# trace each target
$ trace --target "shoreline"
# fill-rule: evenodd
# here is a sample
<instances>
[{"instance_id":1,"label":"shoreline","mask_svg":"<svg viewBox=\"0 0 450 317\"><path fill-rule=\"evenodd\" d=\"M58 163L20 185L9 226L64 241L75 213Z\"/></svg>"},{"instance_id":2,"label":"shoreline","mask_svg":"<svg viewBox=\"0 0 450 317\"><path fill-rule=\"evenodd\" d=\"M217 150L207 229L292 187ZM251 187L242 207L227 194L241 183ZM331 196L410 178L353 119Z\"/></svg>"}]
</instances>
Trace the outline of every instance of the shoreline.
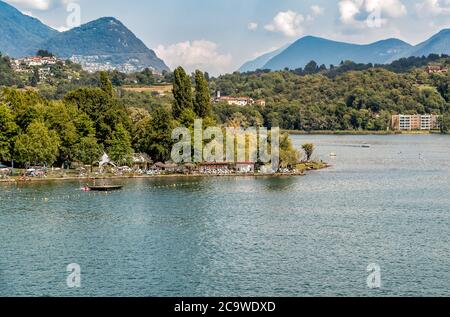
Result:
<instances>
[{"instance_id":1,"label":"shoreline","mask_svg":"<svg viewBox=\"0 0 450 317\"><path fill-rule=\"evenodd\" d=\"M223 174L214 175L196 174L178 174L156 175L137 175L115 176L84 177L59 177L37 178L30 178L26 180L20 180L20 178L1 179L0 183L9 184L24 184L35 183L56 182L54 183L74 181L85 182L90 182L93 180L115 180L138 179L165 179L182 178L186 179L193 178L209 178L242 177L253 177L257 178L270 177L299 177L306 176L308 172L317 171L331 167L331 165L327 165L322 168L299 173L287 173L265 174L253 173L255 174L231 174L227 175Z\"/></svg>"}]
</instances>

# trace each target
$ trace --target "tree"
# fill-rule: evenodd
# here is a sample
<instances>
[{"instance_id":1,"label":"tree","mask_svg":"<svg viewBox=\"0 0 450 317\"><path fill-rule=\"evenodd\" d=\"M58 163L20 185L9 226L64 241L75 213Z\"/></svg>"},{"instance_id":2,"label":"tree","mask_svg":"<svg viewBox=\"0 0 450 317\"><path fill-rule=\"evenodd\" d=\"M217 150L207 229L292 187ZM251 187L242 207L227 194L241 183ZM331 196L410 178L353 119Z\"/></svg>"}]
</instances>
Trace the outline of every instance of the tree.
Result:
<instances>
[{"instance_id":1,"label":"tree","mask_svg":"<svg viewBox=\"0 0 450 317\"><path fill-rule=\"evenodd\" d=\"M192 128L193 129L195 118L196 120L196 113L191 109L184 109L181 113L177 121L179 124L188 128Z\"/></svg>"},{"instance_id":2,"label":"tree","mask_svg":"<svg viewBox=\"0 0 450 317\"><path fill-rule=\"evenodd\" d=\"M196 83L195 92L194 111L198 117L203 118L210 116L212 108L211 103L211 98L208 83L205 78L203 74L199 69L195 73L195 85Z\"/></svg>"},{"instance_id":3,"label":"tree","mask_svg":"<svg viewBox=\"0 0 450 317\"><path fill-rule=\"evenodd\" d=\"M285 133L281 135L280 140L280 166L284 168L293 168L300 160L300 154L294 147L288 133Z\"/></svg>"},{"instance_id":4,"label":"tree","mask_svg":"<svg viewBox=\"0 0 450 317\"><path fill-rule=\"evenodd\" d=\"M110 140L113 132L118 124L121 124L127 128L131 125L129 117L123 104L119 103L117 99L112 97L107 94L100 88L80 88L67 94L64 98L65 103L76 105L79 110L87 114L94 124L96 132L96 136L100 144L105 145L107 140Z\"/></svg>"},{"instance_id":5,"label":"tree","mask_svg":"<svg viewBox=\"0 0 450 317\"><path fill-rule=\"evenodd\" d=\"M114 70L111 75L111 82L114 86L118 87L123 85L125 78L126 80L126 75L116 70Z\"/></svg>"},{"instance_id":6,"label":"tree","mask_svg":"<svg viewBox=\"0 0 450 317\"><path fill-rule=\"evenodd\" d=\"M36 92L31 90L21 91L11 88L4 88L0 96L0 101L7 105L11 111L14 115L14 119L16 123L22 131L26 131L27 128L30 123L37 120L43 120L44 106L46 101Z\"/></svg>"},{"instance_id":7,"label":"tree","mask_svg":"<svg viewBox=\"0 0 450 317\"><path fill-rule=\"evenodd\" d=\"M139 84L144 85L151 85L155 83L155 78L152 71L148 68L145 69L139 73L136 74L136 78Z\"/></svg>"},{"instance_id":8,"label":"tree","mask_svg":"<svg viewBox=\"0 0 450 317\"><path fill-rule=\"evenodd\" d=\"M34 87L38 87L37 86L40 81L39 69L36 66L33 70L32 77L31 75L30 82L30 86Z\"/></svg>"},{"instance_id":9,"label":"tree","mask_svg":"<svg viewBox=\"0 0 450 317\"><path fill-rule=\"evenodd\" d=\"M13 116L9 108L5 105L0 103L0 161L5 161L11 159L11 151L13 143L12 141L17 132L18 128L14 121Z\"/></svg>"},{"instance_id":10,"label":"tree","mask_svg":"<svg viewBox=\"0 0 450 317\"><path fill-rule=\"evenodd\" d=\"M113 86L108 73L104 71L103 71L101 72L100 73L100 87L108 96L113 97L114 93Z\"/></svg>"},{"instance_id":11,"label":"tree","mask_svg":"<svg viewBox=\"0 0 450 317\"><path fill-rule=\"evenodd\" d=\"M26 164L46 163L47 165L51 165L56 161L58 154L60 143L59 137L56 132L47 128L44 122L40 121L33 121L28 127L26 133L20 134L15 141L14 152L15 158L19 163Z\"/></svg>"},{"instance_id":12,"label":"tree","mask_svg":"<svg viewBox=\"0 0 450 317\"><path fill-rule=\"evenodd\" d=\"M249 124L245 115L240 112L235 112L231 117L226 123L227 128L228 127L239 128L248 128L249 126Z\"/></svg>"},{"instance_id":13,"label":"tree","mask_svg":"<svg viewBox=\"0 0 450 317\"><path fill-rule=\"evenodd\" d=\"M39 57L54 57L54 55L50 52L47 50L45 50L41 49L37 51L36 56Z\"/></svg>"},{"instance_id":14,"label":"tree","mask_svg":"<svg viewBox=\"0 0 450 317\"><path fill-rule=\"evenodd\" d=\"M193 109L193 102L191 81L190 77L186 73L182 67L178 67L174 72L173 88L174 104L173 102L172 112L175 119L178 119L182 112L186 109Z\"/></svg>"},{"instance_id":15,"label":"tree","mask_svg":"<svg viewBox=\"0 0 450 317\"><path fill-rule=\"evenodd\" d=\"M151 119L148 124L145 137L140 141L139 150L148 154L156 161L160 161L164 162L170 158L171 150L174 141L172 139L172 132L174 125L174 121L170 112L163 107L156 109L151 115Z\"/></svg>"},{"instance_id":16,"label":"tree","mask_svg":"<svg viewBox=\"0 0 450 317\"><path fill-rule=\"evenodd\" d=\"M78 115L74 119L74 126L75 124L76 131L78 138L88 137L91 136L95 136L96 134L94 123L89 117L86 113L79 111Z\"/></svg>"},{"instance_id":17,"label":"tree","mask_svg":"<svg viewBox=\"0 0 450 317\"><path fill-rule=\"evenodd\" d=\"M72 159L74 146L79 140L75 120L79 114L75 106L71 105L66 105L60 101L53 102L50 102L46 109L45 120L49 128L57 132L60 140L59 163L69 163Z\"/></svg>"},{"instance_id":18,"label":"tree","mask_svg":"<svg viewBox=\"0 0 450 317\"><path fill-rule=\"evenodd\" d=\"M92 167L95 162L99 160L103 152L103 147L97 143L97 139L93 136L82 137L79 142L74 148L74 159L83 163L91 165L91 173L92 171Z\"/></svg>"},{"instance_id":19,"label":"tree","mask_svg":"<svg viewBox=\"0 0 450 317\"><path fill-rule=\"evenodd\" d=\"M11 65L11 61L9 57L5 56L2 56L0 52L0 86L4 86L2 85L9 86L18 85L22 84L20 77L13 69Z\"/></svg>"},{"instance_id":20,"label":"tree","mask_svg":"<svg viewBox=\"0 0 450 317\"><path fill-rule=\"evenodd\" d=\"M310 61L305 67L304 69L304 73L307 74L314 74L318 72L319 70L319 68L316 62L315 61Z\"/></svg>"},{"instance_id":21,"label":"tree","mask_svg":"<svg viewBox=\"0 0 450 317\"><path fill-rule=\"evenodd\" d=\"M310 160L314 152L315 148L314 144L306 144L302 145L302 148L305 153L307 161L311 161Z\"/></svg>"},{"instance_id":22,"label":"tree","mask_svg":"<svg viewBox=\"0 0 450 317\"><path fill-rule=\"evenodd\" d=\"M115 131L113 132L111 140L107 142L109 143L108 153L112 160L118 164L129 164L133 153L133 149L131 143L131 137L127 130L126 130L122 124L118 124Z\"/></svg>"}]
</instances>

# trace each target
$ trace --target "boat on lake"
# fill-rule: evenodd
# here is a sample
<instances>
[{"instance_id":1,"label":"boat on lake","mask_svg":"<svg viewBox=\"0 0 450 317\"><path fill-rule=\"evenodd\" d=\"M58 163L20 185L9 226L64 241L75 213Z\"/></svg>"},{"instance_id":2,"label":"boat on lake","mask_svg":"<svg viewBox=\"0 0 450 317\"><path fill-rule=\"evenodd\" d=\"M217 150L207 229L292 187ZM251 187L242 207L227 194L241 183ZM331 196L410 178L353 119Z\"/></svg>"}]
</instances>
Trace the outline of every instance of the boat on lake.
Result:
<instances>
[{"instance_id":1,"label":"boat on lake","mask_svg":"<svg viewBox=\"0 0 450 317\"><path fill-rule=\"evenodd\" d=\"M121 185L107 185L103 186L88 186L88 189L91 191L101 191L103 192L114 191L120 190L124 187Z\"/></svg>"}]
</instances>

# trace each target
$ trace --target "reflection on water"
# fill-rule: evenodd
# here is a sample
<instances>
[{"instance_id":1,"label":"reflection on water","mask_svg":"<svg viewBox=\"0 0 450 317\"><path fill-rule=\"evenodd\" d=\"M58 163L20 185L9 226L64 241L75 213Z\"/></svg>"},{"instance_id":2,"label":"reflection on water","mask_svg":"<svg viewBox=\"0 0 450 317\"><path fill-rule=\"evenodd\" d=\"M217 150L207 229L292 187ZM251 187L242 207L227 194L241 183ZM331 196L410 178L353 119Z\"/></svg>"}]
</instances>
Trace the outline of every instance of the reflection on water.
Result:
<instances>
[{"instance_id":1,"label":"reflection on water","mask_svg":"<svg viewBox=\"0 0 450 317\"><path fill-rule=\"evenodd\" d=\"M309 142L317 144L316 158L332 163L333 167L327 170L311 173L304 177L260 178L243 177L146 179L126 180L124 190L108 194L80 192L80 182L14 185L0 184L0 193L0 295L70 296L74 295L177 296L240 296L382 295L450 295L449 273L450 181L450 137L435 136L295 136L296 146ZM369 263L378 263L382 270L383 286L381 290L368 290L366 284L366 268ZM79 263L82 269L82 289L68 289L65 283L67 275L66 266L70 263ZM370 144L371 148L361 148L360 144Z\"/></svg>"},{"instance_id":2,"label":"reflection on water","mask_svg":"<svg viewBox=\"0 0 450 317\"><path fill-rule=\"evenodd\" d=\"M296 177L279 177L275 178L271 177L265 177L260 180L262 186L264 186L264 189L268 191L286 191L290 189L297 184L298 184L298 181Z\"/></svg>"}]
</instances>

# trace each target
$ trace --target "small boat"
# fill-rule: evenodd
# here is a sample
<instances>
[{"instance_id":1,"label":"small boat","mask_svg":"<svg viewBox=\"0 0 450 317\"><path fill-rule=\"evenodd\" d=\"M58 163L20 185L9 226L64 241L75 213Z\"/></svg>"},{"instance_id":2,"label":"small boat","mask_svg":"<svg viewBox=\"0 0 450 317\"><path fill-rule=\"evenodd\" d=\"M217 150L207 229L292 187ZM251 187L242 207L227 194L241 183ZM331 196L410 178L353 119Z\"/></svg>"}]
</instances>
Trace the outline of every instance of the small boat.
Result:
<instances>
[{"instance_id":1,"label":"small boat","mask_svg":"<svg viewBox=\"0 0 450 317\"><path fill-rule=\"evenodd\" d=\"M337 157L337 154L333 152L334 153L330 153L330 157Z\"/></svg>"},{"instance_id":2,"label":"small boat","mask_svg":"<svg viewBox=\"0 0 450 317\"><path fill-rule=\"evenodd\" d=\"M120 190L124 187L121 185L111 185L107 186L88 186L89 190L92 191L101 191L103 192L114 191Z\"/></svg>"},{"instance_id":3,"label":"small boat","mask_svg":"<svg viewBox=\"0 0 450 317\"><path fill-rule=\"evenodd\" d=\"M364 148L371 148L371 145L370 144L364 143L364 145L363 143L361 147Z\"/></svg>"}]
</instances>

